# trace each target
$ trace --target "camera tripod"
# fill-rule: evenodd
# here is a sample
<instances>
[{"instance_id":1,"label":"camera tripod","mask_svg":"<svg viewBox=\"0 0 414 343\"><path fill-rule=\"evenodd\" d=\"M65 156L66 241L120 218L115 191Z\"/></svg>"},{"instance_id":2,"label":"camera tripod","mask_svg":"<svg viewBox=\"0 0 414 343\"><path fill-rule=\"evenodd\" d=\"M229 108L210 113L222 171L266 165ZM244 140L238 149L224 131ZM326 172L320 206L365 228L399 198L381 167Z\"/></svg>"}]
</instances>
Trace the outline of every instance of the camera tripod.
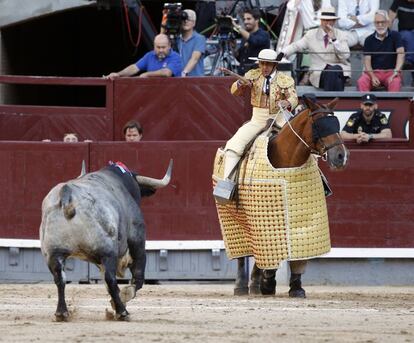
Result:
<instances>
[{"instance_id":1,"label":"camera tripod","mask_svg":"<svg viewBox=\"0 0 414 343\"><path fill-rule=\"evenodd\" d=\"M212 76L221 76L225 75L218 69L221 68L225 68L236 73L239 63L235 57L231 46L232 40L228 37L219 37L217 52L212 63L210 74Z\"/></svg>"}]
</instances>

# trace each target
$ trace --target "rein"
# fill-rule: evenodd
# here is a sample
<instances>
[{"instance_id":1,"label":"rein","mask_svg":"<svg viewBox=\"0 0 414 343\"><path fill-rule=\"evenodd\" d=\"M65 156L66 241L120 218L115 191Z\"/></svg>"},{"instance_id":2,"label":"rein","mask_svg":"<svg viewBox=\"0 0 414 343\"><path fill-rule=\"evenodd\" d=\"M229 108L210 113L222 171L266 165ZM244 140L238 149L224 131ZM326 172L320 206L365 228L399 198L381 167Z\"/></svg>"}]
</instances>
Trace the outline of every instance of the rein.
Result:
<instances>
[{"instance_id":1,"label":"rein","mask_svg":"<svg viewBox=\"0 0 414 343\"><path fill-rule=\"evenodd\" d=\"M316 150L309 146L306 142L295 130L292 126L286 114L288 112L291 118L291 113L284 109L279 105L279 108L285 119L288 125L291 130L304 145L309 149L310 153L316 155L320 157L324 160L326 160L326 155L328 150L336 146L344 144L341 136L337 142L327 145L323 142L322 137L318 137L318 140L322 146L322 153ZM317 120L321 118L328 114L334 114L332 110L324 108L320 108L320 109L312 111L309 115L311 117L315 117ZM324 116L318 116L322 113ZM315 121L314 119L313 124L314 126ZM274 123L276 116L273 121Z\"/></svg>"}]
</instances>

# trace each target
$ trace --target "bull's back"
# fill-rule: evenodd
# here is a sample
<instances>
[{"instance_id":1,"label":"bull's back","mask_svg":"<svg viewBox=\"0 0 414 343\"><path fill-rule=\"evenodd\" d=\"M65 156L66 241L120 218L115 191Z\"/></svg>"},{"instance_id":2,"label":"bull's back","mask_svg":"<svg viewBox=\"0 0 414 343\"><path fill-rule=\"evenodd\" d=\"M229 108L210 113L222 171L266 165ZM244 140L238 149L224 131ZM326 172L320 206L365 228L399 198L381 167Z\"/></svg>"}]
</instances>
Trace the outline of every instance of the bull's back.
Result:
<instances>
[{"instance_id":1,"label":"bull's back","mask_svg":"<svg viewBox=\"0 0 414 343\"><path fill-rule=\"evenodd\" d=\"M125 215L115 195L116 191L98 184L92 180L85 182L87 180L75 180L65 184L61 184L52 189L43 201L42 210L42 220L40 230L41 247L43 252L59 249L66 251L71 255L81 257L82 254L94 256L105 251L113 251L118 244L119 229L120 223ZM120 242L121 246L127 243Z\"/></svg>"}]
</instances>

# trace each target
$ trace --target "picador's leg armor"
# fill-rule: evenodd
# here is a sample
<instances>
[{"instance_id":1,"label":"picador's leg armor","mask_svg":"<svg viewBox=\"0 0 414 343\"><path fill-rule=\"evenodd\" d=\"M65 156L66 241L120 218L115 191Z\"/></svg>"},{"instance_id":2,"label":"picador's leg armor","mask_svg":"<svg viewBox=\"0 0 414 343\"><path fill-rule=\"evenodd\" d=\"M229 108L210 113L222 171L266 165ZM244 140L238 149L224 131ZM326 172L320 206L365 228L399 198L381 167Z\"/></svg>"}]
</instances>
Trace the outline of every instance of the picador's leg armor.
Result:
<instances>
[{"instance_id":1,"label":"picador's leg armor","mask_svg":"<svg viewBox=\"0 0 414 343\"><path fill-rule=\"evenodd\" d=\"M219 203L225 204L231 201L233 197L236 185L234 178L234 172L238 163L240 160L240 156L235 152L231 150L227 150L225 153L225 157L224 174L223 180L219 180L216 185L214 189L213 194Z\"/></svg>"}]
</instances>

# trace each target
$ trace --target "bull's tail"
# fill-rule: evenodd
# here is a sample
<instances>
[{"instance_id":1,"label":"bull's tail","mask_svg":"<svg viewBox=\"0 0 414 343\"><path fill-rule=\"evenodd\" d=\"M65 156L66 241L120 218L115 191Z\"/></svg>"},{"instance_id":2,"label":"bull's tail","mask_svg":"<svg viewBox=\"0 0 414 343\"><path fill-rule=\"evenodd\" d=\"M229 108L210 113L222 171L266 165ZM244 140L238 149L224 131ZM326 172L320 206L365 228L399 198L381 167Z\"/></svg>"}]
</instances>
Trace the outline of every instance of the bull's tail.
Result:
<instances>
[{"instance_id":1,"label":"bull's tail","mask_svg":"<svg viewBox=\"0 0 414 343\"><path fill-rule=\"evenodd\" d=\"M68 220L72 219L75 215L76 214L76 210L72 200L72 190L69 186L65 184L61 189L60 194L60 205L63 211L65 218Z\"/></svg>"}]
</instances>

